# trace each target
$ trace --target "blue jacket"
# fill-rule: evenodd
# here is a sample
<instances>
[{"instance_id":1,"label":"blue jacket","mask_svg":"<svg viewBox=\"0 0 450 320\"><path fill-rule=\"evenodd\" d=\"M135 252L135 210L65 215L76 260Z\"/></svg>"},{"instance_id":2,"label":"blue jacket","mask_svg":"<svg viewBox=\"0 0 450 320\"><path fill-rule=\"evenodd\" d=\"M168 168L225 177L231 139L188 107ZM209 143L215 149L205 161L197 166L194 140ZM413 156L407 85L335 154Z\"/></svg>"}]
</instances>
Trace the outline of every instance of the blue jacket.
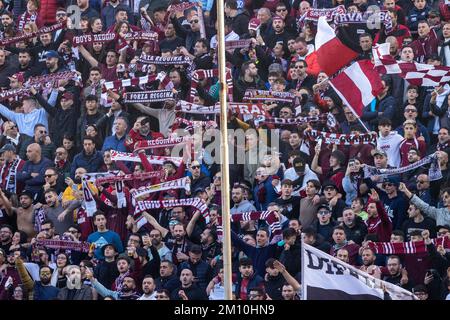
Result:
<instances>
[{"instance_id":1,"label":"blue jacket","mask_svg":"<svg viewBox=\"0 0 450 320\"><path fill-rule=\"evenodd\" d=\"M378 123L378 119L382 117L388 118L392 121L394 118L396 110L396 99L390 95L386 95L382 100L378 101L374 111L372 109L372 105L370 104L364 107L363 112L361 119L369 123L372 130L377 130ZM380 111L382 114L380 117L378 114Z\"/></svg>"},{"instance_id":2,"label":"blue jacket","mask_svg":"<svg viewBox=\"0 0 450 320\"><path fill-rule=\"evenodd\" d=\"M81 167L85 168L88 172L97 172L99 169L103 164L103 156L102 152L98 151L95 151L92 155L88 156L85 154L84 149L83 151L79 153L74 157L71 168L71 175L72 179L75 175L75 172L77 168Z\"/></svg>"},{"instance_id":3,"label":"blue jacket","mask_svg":"<svg viewBox=\"0 0 450 320\"><path fill-rule=\"evenodd\" d=\"M263 282L264 282L263 278L257 274L253 274L250 279L247 286L247 299L250 292L250 290L254 288L261 287L263 286ZM240 296L242 278L239 273L238 279L237 283L235 287L235 294L238 299Z\"/></svg>"},{"instance_id":4,"label":"blue jacket","mask_svg":"<svg viewBox=\"0 0 450 320\"><path fill-rule=\"evenodd\" d=\"M106 137L101 151L104 152L111 149L122 152L127 152L127 150L124 143L125 141L126 135L125 135L120 139L118 139L116 135L112 135L107 137Z\"/></svg>"},{"instance_id":5,"label":"blue jacket","mask_svg":"<svg viewBox=\"0 0 450 320\"><path fill-rule=\"evenodd\" d=\"M204 261L200 261L199 263L195 264L188 260L180 264L179 268L178 269L180 274L182 270L186 268L191 270L192 271L195 278L198 279L197 285L202 289L205 290L207 286L212 278L212 270L209 264Z\"/></svg>"},{"instance_id":6,"label":"blue jacket","mask_svg":"<svg viewBox=\"0 0 450 320\"><path fill-rule=\"evenodd\" d=\"M271 244L267 246L263 247L254 247L244 242L235 232L231 231L231 235L232 243L237 249L241 251L251 259L253 263L253 267L255 268L256 273L262 277L264 277L266 272L266 268L265 263L269 258L277 258L277 244Z\"/></svg>"},{"instance_id":7,"label":"blue jacket","mask_svg":"<svg viewBox=\"0 0 450 320\"><path fill-rule=\"evenodd\" d=\"M88 237L87 242L91 243L95 243L95 248L94 255L96 259L103 260L104 258L103 254L101 249L104 245L113 243L117 249L118 253L122 253L124 251L123 247L122 242L118 234L113 231L109 230L105 232L98 232L91 233Z\"/></svg>"},{"instance_id":8,"label":"blue jacket","mask_svg":"<svg viewBox=\"0 0 450 320\"><path fill-rule=\"evenodd\" d=\"M17 173L16 177L18 182L25 183L25 190L28 190L34 193L38 193L41 189L45 182L44 175L47 168L55 166L49 159L43 157L40 162L36 164L30 161L26 161L21 171ZM30 173L39 173L38 177L32 177Z\"/></svg>"},{"instance_id":9,"label":"blue jacket","mask_svg":"<svg viewBox=\"0 0 450 320\"><path fill-rule=\"evenodd\" d=\"M417 31L419 21L426 21L428 16L428 12L429 12L431 8L427 5L422 9L420 10L415 7L412 8L409 12L407 18L407 26L409 27L410 31Z\"/></svg>"}]
</instances>

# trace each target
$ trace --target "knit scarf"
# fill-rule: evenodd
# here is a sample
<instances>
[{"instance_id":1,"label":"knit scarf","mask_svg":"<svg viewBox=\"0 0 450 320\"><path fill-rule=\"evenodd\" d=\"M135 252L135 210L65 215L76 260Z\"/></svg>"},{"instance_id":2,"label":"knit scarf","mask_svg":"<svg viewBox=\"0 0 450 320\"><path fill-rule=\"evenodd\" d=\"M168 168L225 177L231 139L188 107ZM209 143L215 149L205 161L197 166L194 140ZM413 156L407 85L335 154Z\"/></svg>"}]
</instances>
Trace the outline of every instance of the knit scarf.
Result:
<instances>
[{"instance_id":1,"label":"knit scarf","mask_svg":"<svg viewBox=\"0 0 450 320\"><path fill-rule=\"evenodd\" d=\"M26 88L21 88L19 89L15 89L5 90L0 92L0 101L9 100L7 99L13 98L17 98L17 97L21 98L21 97L30 95L30 90Z\"/></svg>"},{"instance_id":2,"label":"knit scarf","mask_svg":"<svg viewBox=\"0 0 450 320\"><path fill-rule=\"evenodd\" d=\"M31 34L25 34L5 39L0 40L0 46L10 46L10 45L21 41L26 40L37 37L41 34L47 33L51 33L54 31L61 29L65 27L65 23L57 23L57 24L39 29L38 31L30 33Z\"/></svg>"},{"instance_id":3,"label":"knit scarf","mask_svg":"<svg viewBox=\"0 0 450 320\"><path fill-rule=\"evenodd\" d=\"M64 240L63 240L41 239L43 240L37 240L36 243L39 246L43 246L47 248L62 250L69 250L87 253L89 252L90 244L91 243L85 242L79 242Z\"/></svg>"},{"instance_id":4,"label":"knit scarf","mask_svg":"<svg viewBox=\"0 0 450 320\"><path fill-rule=\"evenodd\" d=\"M27 11L25 11L20 17L18 23L18 30L21 31L23 30L24 26L28 23L35 23L37 19L37 12L31 14Z\"/></svg>"},{"instance_id":5,"label":"knit scarf","mask_svg":"<svg viewBox=\"0 0 450 320\"><path fill-rule=\"evenodd\" d=\"M186 198L184 199L165 200L147 201L137 201L134 214L135 220L139 227L147 223L147 220L141 214L145 211L149 210L167 208L171 208L181 206L190 206L200 211L207 224L209 223L210 219L209 220L210 215L208 207L202 199L198 198Z\"/></svg>"},{"instance_id":6,"label":"knit scarf","mask_svg":"<svg viewBox=\"0 0 450 320\"><path fill-rule=\"evenodd\" d=\"M165 171L161 170L159 171L155 171L139 173L132 174L118 175L112 174L109 176L100 177L95 180L96 185L99 185L109 183L115 183L119 181L128 181L143 180L147 180L153 178L160 178L164 177L164 172Z\"/></svg>"},{"instance_id":7,"label":"knit scarf","mask_svg":"<svg viewBox=\"0 0 450 320\"><path fill-rule=\"evenodd\" d=\"M159 102L169 100L175 98L174 94L172 90L153 90L151 91L129 92L125 93L124 102L127 103L138 103Z\"/></svg>"},{"instance_id":8,"label":"knit scarf","mask_svg":"<svg viewBox=\"0 0 450 320\"><path fill-rule=\"evenodd\" d=\"M220 112L220 104L217 104L213 106L206 106L194 104L183 100L179 100L176 106L175 110L180 111L185 113L196 114L219 114Z\"/></svg>"},{"instance_id":9,"label":"knit scarf","mask_svg":"<svg viewBox=\"0 0 450 320\"><path fill-rule=\"evenodd\" d=\"M123 282L125 278L126 277L127 277L131 274L130 269L123 274L119 274L119 276L115 279L115 283L116 291L121 292L123 287Z\"/></svg>"},{"instance_id":10,"label":"knit scarf","mask_svg":"<svg viewBox=\"0 0 450 320\"><path fill-rule=\"evenodd\" d=\"M140 62L145 64L164 65L181 65L188 64L188 65L192 64L192 60L189 57L183 56L166 57L158 56L147 55L143 53L142 53L138 60Z\"/></svg>"},{"instance_id":11,"label":"knit scarf","mask_svg":"<svg viewBox=\"0 0 450 320\"><path fill-rule=\"evenodd\" d=\"M293 118L284 119L286 118L268 117L261 116L257 118L257 122L262 122L270 124L273 124L281 126L297 125L301 125L307 123L318 123L327 124L329 119L328 114L322 114L318 116L299 117ZM332 121L330 124L333 125Z\"/></svg>"},{"instance_id":12,"label":"knit scarf","mask_svg":"<svg viewBox=\"0 0 450 320\"><path fill-rule=\"evenodd\" d=\"M163 148L175 146L184 143L188 142L191 138L187 136L183 137L179 137L162 139L146 140L140 140L134 150L148 149Z\"/></svg>"},{"instance_id":13,"label":"knit scarf","mask_svg":"<svg viewBox=\"0 0 450 320\"><path fill-rule=\"evenodd\" d=\"M138 86L150 83L156 80L157 80L157 76L153 75L145 75L147 76L138 77L127 79L121 79L108 82L104 82L102 87L102 91L105 92L109 90L117 90L128 87L133 86Z\"/></svg>"},{"instance_id":14,"label":"knit scarf","mask_svg":"<svg viewBox=\"0 0 450 320\"><path fill-rule=\"evenodd\" d=\"M214 121L195 121L189 120L182 118L176 118L173 124L172 130L174 130L174 127L179 125L181 124L186 125L185 130L190 131L194 130L196 128L201 128L205 127L206 129L215 128L217 127L217 123Z\"/></svg>"},{"instance_id":15,"label":"knit scarf","mask_svg":"<svg viewBox=\"0 0 450 320\"><path fill-rule=\"evenodd\" d=\"M253 104L255 103L239 103L235 102L237 103L229 103L228 105L231 110L233 114L247 115L260 116L264 116L269 117L269 114L264 109L261 103Z\"/></svg>"},{"instance_id":16,"label":"knit scarf","mask_svg":"<svg viewBox=\"0 0 450 320\"><path fill-rule=\"evenodd\" d=\"M6 178L5 179L4 189L10 192L15 194L16 192L16 177L17 169L19 165L21 160L20 158L16 158L11 164L11 165L5 163L2 167L1 170L0 174L0 178L2 178L5 172L5 170L8 170L8 174Z\"/></svg>"},{"instance_id":17,"label":"knit scarf","mask_svg":"<svg viewBox=\"0 0 450 320\"><path fill-rule=\"evenodd\" d=\"M225 49L228 50L232 50L246 48L250 47L252 42L251 43L251 39L242 39L240 40L229 40L225 41Z\"/></svg>"},{"instance_id":18,"label":"knit scarf","mask_svg":"<svg viewBox=\"0 0 450 320\"><path fill-rule=\"evenodd\" d=\"M149 194L166 190L183 189L187 190L185 191L190 191L190 185L188 177L184 177L179 179L167 181L159 184L147 186L144 186L137 189L131 193L133 198L135 199Z\"/></svg>"},{"instance_id":19,"label":"knit scarf","mask_svg":"<svg viewBox=\"0 0 450 320\"><path fill-rule=\"evenodd\" d=\"M362 12L353 12L339 13L334 15L334 25L339 26L350 24L365 24L374 26L381 21L384 25L386 33L391 32L393 28L392 19L387 10L383 10L381 11L360 13Z\"/></svg>"},{"instance_id":20,"label":"knit scarf","mask_svg":"<svg viewBox=\"0 0 450 320\"><path fill-rule=\"evenodd\" d=\"M282 230L280 222L277 218L274 211L250 211L252 212L235 213L230 215L231 217L231 222L246 221L265 220L269 225L270 230L273 238L272 242L273 241L281 237ZM218 240L221 242L223 238L223 234L222 217L218 215L217 220L217 232Z\"/></svg>"},{"instance_id":21,"label":"knit scarf","mask_svg":"<svg viewBox=\"0 0 450 320\"><path fill-rule=\"evenodd\" d=\"M173 4L169 5L168 10L167 8L168 13L184 12L186 10L194 7L197 5L194 3L187 2L183 2L181 3Z\"/></svg>"},{"instance_id":22,"label":"knit scarf","mask_svg":"<svg viewBox=\"0 0 450 320\"><path fill-rule=\"evenodd\" d=\"M438 158L436 153L424 157L418 161L407 166L391 169L379 169L375 167L366 165L364 167L364 178L370 177L374 175L386 178L387 176L398 175L414 170L420 167L431 163L428 174L430 181L438 180L442 178L442 173L440 167Z\"/></svg>"},{"instance_id":23,"label":"knit scarf","mask_svg":"<svg viewBox=\"0 0 450 320\"><path fill-rule=\"evenodd\" d=\"M276 101L281 102L294 103L297 97L293 94L289 92L279 92L263 90L248 89L245 93L243 99L245 101L251 101L255 100L257 101L261 100L266 101Z\"/></svg>"},{"instance_id":24,"label":"knit scarf","mask_svg":"<svg viewBox=\"0 0 450 320\"><path fill-rule=\"evenodd\" d=\"M141 160L140 157L131 153L120 152L115 150L111 150L111 159L114 161L122 161L139 162L140 164ZM175 165L179 166L182 162L182 158L180 157L172 157L148 155L146 157L151 164L161 165L166 161L172 161Z\"/></svg>"},{"instance_id":25,"label":"knit scarf","mask_svg":"<svg viewBox=\"0 0 450 320\"><path fill-rule=\"evenodd\" d=\"M315 130L310 130L306 129L304 132L305 137L309 138L312 141L317 141L317 139L321 139L325 144L348 145L371 144L376 144L377 138L377 133L353 134L344 134L332 133Z\"/></svg>"},{"instance_id":26,"label":"knit scarf","mask_svg":"<svg viewBox=\"0 0 450 320\"><path fill-rule=\"evenodd\" d=\"M116 41L118 37L118 34L108 32L106 33L87 34L76 36L74 36L72 42L74 47L81 45L96 43L103 43L107 42Z\"/></svg>"},{"instance_id":27,"label":"knit scarf","mask_svg":"<svg viewBox=\"0 0 450 320\"><path fill-rule=\"evenodd\" d=\"M24 86L28 88L35 85L44 86L50 83L52 84L58 81L59 80L67 80L67 81L71 80L78 79L78 75L76 72L72 71L64 71L62 72L32 77L31 76L25 84L26 85Z\"/></svg>"},{"instance_id":28,"label":"knit scarf","mask_svg":"<svg viewBox=\"0 0 450 320\"><path fill-rule=\"evenodd\" d=\"M339 14L343 14L347 12L344 5L340 5L334 8L324 9L320 9L312 8L307 11L299 18L298 22L303 22L304 20L317 22L318 21L320 17L324 16L328 22L333 20L335 16Z\"/></svg>"},{"instance_id":29,"label":"knit scarf","mask_svg":"<svg viewBox=\"0 0 450 320\"><path fill-rule=\"evenodd\" d=\"M34 226L35 231L36 231L39 233L41 231L41 227L42 223L46 220L46 215L45 211L43 207L41 207L35 209L33 214L34 216L35 221Z\"/></svg>"},{"instance_id":30,"label":"knit scarf","mask_svg":"<svg viewBox=\"0 0 450 320\"><path fill-rule=\"evenodd\" d=\"M143 41L158 41L158 35L157 33L152 31L148 32L137 31L133 31L124 35L123 38L124 40Z\"/></svg>"},{"instance_id":31,"label":"knit scarf","mask_svg":"<svg viewBox=\"0 0 450 320\"><path fill-rule=\"evenodd\" d=\"M377 254L382 254L397 255L406 254L427 253L427 248L424 240L414 242L412 241L399 243L383 242L369 242L368 247L373 250ZM450 249L450 239L447 237L438 237L440 238L431 239L432 243L436 246L441 245L445 249Z\"/></svg>"},{"instance_id":32,"label":"knit scarf","mask_svg":"<svg viewBox=\"0 0 450 320\"><path fill-rule=\"evenodd\" d=\"M190 97L191 103L197 93L197 87L200 80L200 79L209 78L215 78L219 77L219 73L218 69L211 69L205 70L199 69L201 70L196 70L193 72L191 82ZM230 69L226 69L226 80L228 96L228 101L232 101L233 99L233 80L232 78Z\"/></svg>"},{"instance_id":33,"label":"knit scarf","mask_svg":"<svg viewBox=\"0 0 450 320\"><path fill-rule=\"evenodd\" d=\"M96 202L94 198L93 194L88 185L88 176L87 178L86 175L82 178L82 189L84 197L84 203L86 208L86 212L88 217L92 217L97 210Z\"/></svg>"}]
</instances>

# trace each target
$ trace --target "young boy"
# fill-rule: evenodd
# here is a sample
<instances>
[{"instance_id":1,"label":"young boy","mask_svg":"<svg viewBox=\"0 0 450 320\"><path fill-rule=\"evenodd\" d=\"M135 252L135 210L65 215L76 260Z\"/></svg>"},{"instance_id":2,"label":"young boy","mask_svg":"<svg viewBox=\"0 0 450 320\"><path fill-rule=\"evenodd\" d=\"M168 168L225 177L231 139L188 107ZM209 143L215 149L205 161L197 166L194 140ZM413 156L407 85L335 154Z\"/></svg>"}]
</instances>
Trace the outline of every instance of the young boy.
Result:
<instances>
[{"instance_id":1,"label":"young boy","mask_svg":"<svg viewBox=\"0 0 450 320\"><path fill-rule=\"evenodd\" d=\"M416 138L417 126L416 122L413 120L407 120L403 123L404 133L404 139L400 145L401 167L409 165L408 157L408 153L411 147L416 147L420 152L421 159L426 155L426 145L423 137Z\"/></svg>"},{"instance_id":2,"label":"young boy","mask_svg":"<svg viewBox=\"0 0 450 320\"><path fill-rule=\"evenodd\" d=\"M421 21L427 20L428 16L428 12L429 12L431 8L427 5L427 1L425 0L414 0L414 8L411 9L407 17L407 25L409 28L411 32L417 32L418 27L418 23Z\"/></svg>"}]
</instances>

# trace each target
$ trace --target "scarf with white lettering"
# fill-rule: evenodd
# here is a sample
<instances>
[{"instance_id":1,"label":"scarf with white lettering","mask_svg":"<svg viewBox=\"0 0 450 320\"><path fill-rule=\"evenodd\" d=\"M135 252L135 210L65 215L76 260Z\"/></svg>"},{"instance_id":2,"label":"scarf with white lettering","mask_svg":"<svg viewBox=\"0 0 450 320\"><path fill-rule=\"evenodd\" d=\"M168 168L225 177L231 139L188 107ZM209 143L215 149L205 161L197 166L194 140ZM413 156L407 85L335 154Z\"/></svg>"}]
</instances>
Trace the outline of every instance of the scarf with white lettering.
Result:
<instances>
[{"instance_id":1,"label":"scarf with white lettering","mask_svg":"<svg viewBox=\"0 0 450 320\"><path fill-rule=\"evenodd\" d=\"M114 161L120 161L141 162L141 160L139 156L131 153L120 152L115 150L111 150L111 159ZM173 162L177 166L181 165L182 161L183 161L181 157L171 157L161 156L147 155L146 157L151 164L160 165L162 165L165 161L169 161Z\"/></svg>"},{"instance_id":2,"label":"scarf with white lettering","mask_svg":"<svg viewBox=\"0 0 450 320\"><path fill-rule=\"evenodd\" d=\"M352 134L346 134L332 133L315 130L310 130L306 129L304 132L305 137L309 138L312 141L317 141L317 139L321 139L325 144L348 145L371 144L376 144L377 138L377 133L373 132L374 133Z\"/></svg>"},{"instance_id":3,"label":"scarf with white lettering","mask_svg":"<svg viewBox=\"0 0 450 320\"><path fill-rule=\"evenodd\" d=\"M187 131L191 131L197 128L204 128L206 129L217 128L217 123L214 121L195 121L189 120L182 118L176 118L172 126L172 130L175 131L178 127L178 126L182 124L187 126L183 129Z\"/></svg>"},{"instance_id":4,"label":"scarf with white lettering","mask_svg":"<svg viewBox=\"0 0 450 320\"><path fill-rule=\"evenodd\" d=\"M80 45L91 44L95 42L97 43L101 43L115 41L118 39L119 35L115 33L106 32L108 33L87 34L78 36L74 36L72 40L73 46L75 47Z\"/></svg>"},{"instance_id":5,"label":"scarf with white lettering","mask_svg":"<svg viewBox=\"0 0 450 320\"><path fill-rule=\"evenodd\" d=\"M172 90L150 90L152 91L129 92L125 93L124 102L127 103L138 103L159 102L168 100L176 98Z\"/></svg>"},{"instance_id":6,"label":"scarf with white lettering","mask_svg":"<svg viewBox=\"0 0 450 320\"><path fill-rule=\"evenodd\" d=\"M274 124L279 126L300 125L307 123L316 123L327 124L328 122L328 114L322 114L318 116L299 117L293 118L284 119L286 118L269 117L259 116L257 119L258 122L262 122L270 124ZM334 123L329 123L332 124Z\"/></svg>"},{"instance_id":7,"label":"scarf with white lettering","mask_svg":"<svg viewBox=\"0 0 450 320\"><path fill-rule=\"evenodd\" d=\"M92 192L88 185L89 183L88 178L89 180L89 176L85 175L82 179L82 188L86 210L87 215L88 217L92 217L97 210L96 202L95 200Z\"/></svg>"},{"instance_id":8,"label":"scarf with white lettering","mask_svg":"<svg viewBox=\"0 0 450 320\"><path fill-rule=\"evenodd\" d=\"M225 43L225 49L228 50L232 50L246 48L250 47L252 42L251 43L251 39L241 39L239 40L226 40ZM218 44L218 42L216 42L216 47Z\"/></svg>"},{"instance_id":9,"label":"scarf with white lettering","mask_svg":"<svg viewBox=\"0 0 450 320\"><path fill-rule=\"evenodd\" d=\"M218 69L210 69L206 70L200 69L193 72L191 81L190 98L191 102L192 102L197 93L197 87L200 80L206 78L219 78L219 73ZM226 81L227 85L228 101L233 101L233 81L230 69L226 69Z\"/></svg>"},{"instance_id":10,"label":"scarf with white lettering","mask_svg":"<svg viewBox=\"0 0 450 320\"><path fill-rule=\"evenodd\" d=\"M251 116L264 116L267 118L271 117L270 116L266 110L264 110L262 103L244 103L232 102L227 104L233 114L237 114Z\"/></svg>"},{"instance_id":11,"label":"scarf with white lettering","mask_svg":"<svg viewBox=\"0 0 450 320\"><path fill-rule=\"evenodd\" d=\"M183 100L179 100L177 103L176 108L175 110L180 111L184 113L197 114L219 114L220 112L220 106L221 105L217 104L213 106L207 106L199 105L189 102Z\"/></svg>"},{"instance_id":12,"label":"scarf with white lettering","mask_svg":"<svg viewBox=\"0 0 450 320\"><path fill-rule=\"evenodd\" d=\"M183 137L179 137L162 139L146 140L142 140L137 143L137 145L134 150L135 151L143 149L148 149L163 148L170 147L178 145L182 143L185 143L191 140L191 138L187 136Z\"/></svg>"},{"instance_id":13,"label":"scarf with white lettering","mask_svg":"<svg viewBox=\"0 0 450 320\"><path fill-rule=\"evenodd\" d=\"M192 60L189 57L183 56L166 57L158 56L147 55L143 53L142 53L138 60L140 62L145 64L164 65L175 65L192 64Z\"/></svg>"},{"instance_id":14,"label":"scarf with white lettering","mask_svg":"<svg viewBox=\"0 0 450 320\"><path fill-rule=\"evenodd\" d=\"M30 90L26 88L21 88L19 89L13 89L5 90L0 92L0 101L9 100L7 99L14 98L18 98L20 99L25 96L29 96L30 94Z\"/></svg>"},{"instance_id":15,"label":"scarf with white lettering","mask_svg":"<svg viewBox=\"0 0 450 320\"><path fill-rule=\"evenodd\" d=\"M210 219L210 215L208 207L202 199L198 198L187 198L183 199L166 200L146 201L137 201L136 203L134 215L136 223L138 223L138 227L144 225L148 221L140 214L143 212L149 210L167 208L171 208L181 206L190 206L200 211L207 224L209 223Z\"/></svg>"},{"instance_id":16,"label":"scarf with white lettering","mask_svg":"<svg viewBox=\"0 0 450 320\"><path fill-rule=\"evenodd\" d=\"M405 254L428 253L425 241L412 241L399 243L385 242L370 242L367 244L369 248L373 250L377 254L400 255ZM450 249L450 240L447 236L431 239L432 243L436 246L441 245L445 249Z\"/></svg>"},{"instance_id":17,"label":"scarf with white lettering","mask_svg":"<svg viewBox=\"0 0 450 320\"><path fill-rule=\"evenodd\" d=\"M37 233L41 232L41 228L42 224L46 219L46 213L44 208L42 207L34 209L34 210L33 214L35 222L34 223L34 228Z\"/></svg>"},{"instance_id":18,"label":"scarf with white lettering","mask_svg":"<svg viewBox=\"0 0 450 320\"><path fill-rule=\"evenodd\" d=\"M273 238L272 241L275 241L281 237L282 230L280 222L276 216L274 211L250 211L252 212L235 213L230 215L231 221L232 222L246 221L265 220L268 224ZM223 234L222 217L218 215L217 220L217 232L218 240L222 242Z\"/></svg>"},{"instance_id":19,"label":"scarf with white lettering","mask_svg":"<svg viewBox=\"0 0 450 320\"><path fill-rule=\"evenodd\" d=\"M145 186L139 188L132 192L132 197L135 199L149 194L166 190L183 189L187 190L185 191L190 191L190 183L188 177L163 182L155 185Z\"/></svg>"},{"instance_id":20,"label":"scarf with white lettering","mask_svg":"<svg viewBox=\"0 0 450 320\"><path fill-rule=\"evenodd\" d=\"M1 170L0 174L0 178L3 177L5 170L8 170L8 174L6 177L4 183L2 180L2 185L4 189L12 193L16 193L16 177L17 169L20 164L21 160L20 158L16 158L10 165L5 163L2 167ZM8 168L5 167L8 166Z\"/></svg>"},{"instance_id":21,"label":"scarf with white lettering","mask_svg":"<svg viewBox=\"0 0 450 320\"><path fill-rule=\"evenodd\" d=\"M27 11L25 11L19 18L18 24L18 28L16 28L20 31L23 31L24 26L28 23L35 23L37 19L37 12L31 14Z\"/></svg>"},{"instance_id":22,"label":"scarf with white lettering","mask_svg":"<svg viewBox=\"0 0 450 320\"><path fill-rule=\"evenodd\" d=\"M386 176L398 175L414 170L424 165L431 164L429 169L428 174L430 181L438 180L442 178L442 173L441 171L438 157L436 153L434 153L423 158L407 166L402 167L398 168L388 169L379 169L375 167L371 166L365 165L363 169L364 171L364 179L375 175L384 178L388 177Z\"/></svg>"},{"instance_id":23,"label":"scarf with white lettering","mask_svg":"<svg viewBox=\"0 0 450 320\"><path fill-rule=\"evenodd\" d=\"M248 89L245 93L243 99L245 101L254 101L252 100L259 101L259 100L266 101L275 101L293 103L297 100L297 97L293 94L289 92L277 92L273 91L263 90Z\"/></svg>"},{"instance_id":24,"label":"scarf with white lettering","mask_svg":"<svg viewBox=\"0 0 450 320\"><path fill-rule=\"evenodd\" d=\"M37 37L41 34L47 33L51 33L54 31L64 28L66 25L65 21L64 23L58 23L51 26L41 28L38 31L13 37L0 40L0 46L10 46L10 45L21 41L26 40Z\"/></svg>"},{"instance_id":25,"label":"scarf with white lettering","mask_svg":"<svg viewBox=\"0 0 450 320\"><path fill-rule=\"evenodd\" d=\"M119 181L126 181L143 180L147 180L153 178L160 178L164 177L164 172L165 171L161 170L159 171L155 171L138 173L130 174L118 175L112 174L108 176L100 177L95 180L96 185L99 185L109 183L114 183L114 184Z\"/></svg>"},{"instance_id":26,"label":"scarf with white lettering","mask_svg":"<svg viewBox=\"0 0 450 320\"><path fill-rule=\"evenodd\" d=\"M90 243L86 242L79 242L64 240L43 239L41 240L37 240L36 243L38 246L42 246L47 248L63 250L68 250L89 253Z\"/></svg>"},{"instance_id":27,"label":"scarf with white lettering","mask_svg":"<svg viewBox=\"0 0 450 320\"><path fill-rule=\"evenodd\" d=\"M375 12L373 12L369 11L363 13L359 12L353 12L339 13L334 15L334 25L339 26L350 24L365 24L368 26L372 26L376 27L381 21L384 25L387 34L393 30L393 25L391 17L388 11L384 10Z\"/></svg>"}]
</instances>

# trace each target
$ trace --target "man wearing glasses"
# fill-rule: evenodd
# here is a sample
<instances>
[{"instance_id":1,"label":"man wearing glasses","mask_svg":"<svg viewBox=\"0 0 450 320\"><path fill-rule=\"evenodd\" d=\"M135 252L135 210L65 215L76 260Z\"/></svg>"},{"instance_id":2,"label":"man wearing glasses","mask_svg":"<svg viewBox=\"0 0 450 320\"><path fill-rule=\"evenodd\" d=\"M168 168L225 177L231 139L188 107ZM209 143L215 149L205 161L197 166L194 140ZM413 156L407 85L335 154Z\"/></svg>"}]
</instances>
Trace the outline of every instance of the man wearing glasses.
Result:
<instances>
[{"instance_id":1,"label":"man wearing glasses","mask_svg":"<svg viewBox=\"0 0 450 320\"><path fill-rule=\"evenodd\" d=\"M191 192L197 189L205 189L210 186L211 182L211 179L203 173L201 172L201 168L200 163L196 160L191 163L190 170L189 170L191 174Z\"/></svg>"},{"instance_id":2,"label":"man wearing glasses","mask_svg":"<svg viewBox=\"0 0 450 320\"><path fill-rule=\"evenodd\" d=\"M22 145L24 144L28 145L28 141L32 140L33 139L29 136L23 133L19 133L17 125L14 122L10 121L6 121L3 123L2 130L3 128L3 133L0 137L0 145L3 146L6 144L12 144L16 149L17 154L22 149Z\"/></svg>"},{"instance_id":3,"label":"man wearing glasses","mask_svg":"<svg viewBox=\"0 0 450 320\"><path fill-rule=\"evenodd\" d=\"M404 110L404 116L406 120L412 120L416 122L417 127L416 138L423 137L427 146L430 144L430 136L428 131L426 127L418 121L417 116L418 118L418 111L416 106L412 104L407 104ZM403 126L400 126L396 128L397 133L401 135L404 135L404 131Z\"/></svg>"}]
</instances>

